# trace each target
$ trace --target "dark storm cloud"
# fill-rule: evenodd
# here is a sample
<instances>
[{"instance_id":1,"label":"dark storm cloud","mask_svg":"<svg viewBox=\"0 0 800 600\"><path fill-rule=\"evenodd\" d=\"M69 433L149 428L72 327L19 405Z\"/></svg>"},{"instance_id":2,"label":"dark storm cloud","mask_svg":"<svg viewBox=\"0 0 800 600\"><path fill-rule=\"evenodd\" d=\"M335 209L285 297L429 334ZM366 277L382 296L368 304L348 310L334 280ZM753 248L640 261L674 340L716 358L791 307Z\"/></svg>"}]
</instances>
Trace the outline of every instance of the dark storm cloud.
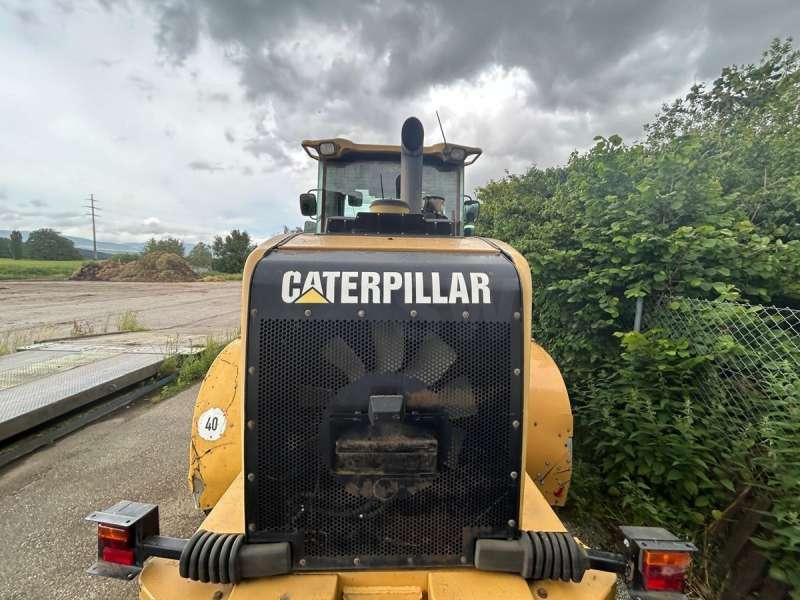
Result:
<instances>
[{"instance_id":1,"label":"dark storm cloud","mask_svg":"<svg viewBox=\"0 0 800 600\"><path fill-rule=\"evenodd\" d=\"M800 4L794 0L775 0L759 3L743 0L700 2L692 0L642 2L638 0L606 2L516 0L503 3L488 3L483 0L446 0L434 3L336 2L221 2L208 0L186 4L171 3L162 9L157 40L165 54L180 62L196 47L199 23L205 21L210 36L230 49L242 71L242 83L252 99L274 94L295 99L305 90L336 92L357 89L372 76L356 64L333 60L325 71L308 76L297 62L296 49L317 43L319 30L345 41L355 54L362 53L374 69L382 70L380 92L394 99L410 96L434 85L468 78L491 63L524 67L540 88L541 101L550 106L583 106L597 103L636 87L641 80L654 78L665 83L686 73L681 68L694 48L686 44L693 34L706 33L708 45L700 50L701 77L711 76L723 65L756 57L772 38L800 30ZM652 66L650 44L662 40L660 61ZM578 83L589 84L583 93Z\"/></svg>"},{"instance_id":2,"label":"dark storm cloud","mask_svg":"<svg viewBox=\"0 0 800 600\"><path fill-rule=\"evenodd\" d=\"M393 139L408 104L445 85L470 83L493 67L524 70L532 84L524 92L526 106L546 115L531 121L523 132L512 114L502 115L512 122L477 124L470 130L495 154L540 159L557 148L559 156L580 144L587 145L595 134L621 133L626 139L640 134L642 122L650 119L663 101L685 92L688 83L714 78L725 65L755 61L773 38L800 32L800 3L795 0L768 0L757 3L747 0L675 0L592 2L573 0L487 2L483 0L444 0L433 2L366 0L334 3L324 0L271 1L267 0L168 2L149 0L159 20L155 38L167 61L180 65L197 49L200 36L207 36L219 45L238 70L245 97L257 107L270 106L274 119L268 128L256 116L254 137L246 138L244 149L257 157L266 156L280 162L287 160L285 149L314 131L324 135L357 134ZM468 88L455 111L471 106Z\"/></svg>"}]
</instances>

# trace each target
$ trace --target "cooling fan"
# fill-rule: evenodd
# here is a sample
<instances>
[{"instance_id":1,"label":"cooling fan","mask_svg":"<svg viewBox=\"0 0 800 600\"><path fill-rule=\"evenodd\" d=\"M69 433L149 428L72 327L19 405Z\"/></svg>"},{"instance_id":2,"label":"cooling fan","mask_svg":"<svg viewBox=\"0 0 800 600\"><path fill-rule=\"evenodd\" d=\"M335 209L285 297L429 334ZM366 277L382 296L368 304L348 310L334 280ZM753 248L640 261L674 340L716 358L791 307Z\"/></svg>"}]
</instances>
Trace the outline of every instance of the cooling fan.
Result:
<instances>
[{"instance_id":1,"label":"cooling fan","mask_svg":"<svg viewBox=\"0 0 800 600\"><path fill-rule=\"evenodd\" d=\"M326 417L332 428L328 444L333 450L333 470L344 479L345 489L350 495L381 500L413 494L427 488L444 469L454 469L458 464L464 433L458 422L477 414L477 402L471 383L463 376L448 380L448 372L458 359L458 353L436 333L414 330L407 324L379 322L370 324L371 343L358 343L363 352L373 351L373 356L363 357L341 336L331 338L321 349L321 358L349 382L338 389L326 411ZM376 417L373 411L377 397L396 411Z\"/></svg>"}]
</instances>

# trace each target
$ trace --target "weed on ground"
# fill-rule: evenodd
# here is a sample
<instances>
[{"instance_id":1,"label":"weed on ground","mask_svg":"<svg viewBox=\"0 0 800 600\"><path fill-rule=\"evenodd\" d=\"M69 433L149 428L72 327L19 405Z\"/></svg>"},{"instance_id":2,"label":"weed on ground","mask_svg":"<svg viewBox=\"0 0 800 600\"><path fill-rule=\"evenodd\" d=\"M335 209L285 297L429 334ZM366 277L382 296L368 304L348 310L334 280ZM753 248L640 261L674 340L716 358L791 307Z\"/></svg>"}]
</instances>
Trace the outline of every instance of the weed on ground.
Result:
<instances>
[{"instance_id":1,"label":"weed on ground","mask_svg":"<svg viewBox=\"0 0 800 600\"><path fill-rule=\"evenodd\" d=\"M146 329L138 319L136 311L126 310L117 317L117 331L122 332L131 332L144 331Z\"/></svg>"},{"instance_id":2,"label":"weed on ground","mask_svg":"<svg viewBox=\"0 0 800 600\"><path fill-rule=\"evenodd\" d=\"M160 399L168 398L189 387L197 381L203 378L218 355L225 347L231 339L219 340L209 338L204 347L199 353L187 356L174 355L167 357L161 367L160 372L165 375L176 372L177 376L174 382L161 389Z\"/></svg>"}]
</instances>

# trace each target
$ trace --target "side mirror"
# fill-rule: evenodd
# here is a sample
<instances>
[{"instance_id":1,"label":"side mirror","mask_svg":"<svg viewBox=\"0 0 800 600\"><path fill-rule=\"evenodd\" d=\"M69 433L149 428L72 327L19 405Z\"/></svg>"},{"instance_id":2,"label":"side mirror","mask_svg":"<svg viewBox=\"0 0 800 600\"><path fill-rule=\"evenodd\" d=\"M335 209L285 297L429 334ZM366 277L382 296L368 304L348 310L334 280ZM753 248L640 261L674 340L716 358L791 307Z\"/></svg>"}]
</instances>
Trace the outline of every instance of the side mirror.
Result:
<instances>
[{"instance_id":1,"label":"side mirror","mask_svg":"<svg viewBox=\"0 0 800 600\"><path fill-rule=\"evenodd\" d=\"M480 210L480 206L479 202L470 198L464 202L464 220L465 224L470 225L474 225L477 221L479 216Z\"/></svg>"},{"instance_id":2,"label":"side mirror","mask_svg":"<svg viewBox=\"0 0 800 600\"><path fill-rule=\"evenodd\" d=\"M303 216L316 216L317 211L317 207L316 196L312 193L304 193L299 196L300 207L300 211Z\"/></svg>"},{"instance_id":3,"label":"side mirror","mask_svg":"<svg viewBox=\"0 0 800 600\"><path fill-rule=\"evenodd\" d=\"M347 194L347 202L350 207L361 207L363 203L363 199L362 192L354 191Z\"/></svg>"},{"instance_id":4,"label":"side mirror","mask_svg":"<svg viewBox=\"0 0 800 600\"><path fill-rule=\"evenodd\" d=\"M316 233L317 223L317 222L309 220L304 222L304 227L303 229L304 233Z\"/></svg>"}]
</instances>

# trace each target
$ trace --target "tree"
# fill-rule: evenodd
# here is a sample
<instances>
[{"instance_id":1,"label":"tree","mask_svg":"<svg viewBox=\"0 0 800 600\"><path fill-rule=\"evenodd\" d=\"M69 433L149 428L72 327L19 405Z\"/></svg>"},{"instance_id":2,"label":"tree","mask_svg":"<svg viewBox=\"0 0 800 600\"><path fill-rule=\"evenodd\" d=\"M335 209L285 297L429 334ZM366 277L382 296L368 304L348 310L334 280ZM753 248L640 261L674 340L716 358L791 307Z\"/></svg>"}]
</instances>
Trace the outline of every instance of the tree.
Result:
<instances>
[{"instance_id":1,"label":"tree","mask_svg":"<svg viewBox=\"0 0 800 600\"><path fill-rule=\"evenodd\" d=\"M208 245L202 242L198 242L191 250L187 258L188 263L195 267L201 267L211 269L212 265L212 252Z\"/></svg>"},{"instance_id":2,"label":"tree","mask_svg":"<svg viewBox=\"0 0 800 600\"><path fill-rule=\"evenodd\" d=\"M0 258L12 258L11 249L11 244L9 239L0 237Z\"/></svg>"},{"instance_id":3,"label":"tree","mask_svg":"<svg viewBox=\"0 0 800 600\"><path fill-rule=\"evenodd\" d=\"M143 252L143 254L154 252L165 252L174 254L183 257L185 252L183 242L178 239L169 237L158 240L152 238L146 242Z\"/></svg>"},{"instance_id":4,"label":"tree","mask_svg":"<svg viewBox=\"0 0 800 600\"><path fill-rule=\"evenodd\" d=\"M223 239L220 235L215 237L212 248L215 258L214 265L217 270L224 272L236 273L242 271L248 255L256 247L251 244L249 234L245 231L240 231L235 229Z\"/></svg>"},{"instance_id":5,"label":"tree","mask_svg":"<svg viewBox=\"0 0 800 600\"><path fill-rule=\"evenodd\" d=\"M22 259L23 255L23 245L22 236L20 232L15 230L10 233L10 247L11 257L16 260Z\"/></svg>"},{"instance_id":6,"label":"tree","mask_svg":"<svg viewBox=\"0 0 800 600\"><path fill-rule=\"evenodd\" d=\"M33 259L50 260L76 260L81 259L81 254L75 247L72 241L62 236L56 231L48 228L44 228L31 232L25 244L28 256Z\"/></svg>"}]
</instances>

